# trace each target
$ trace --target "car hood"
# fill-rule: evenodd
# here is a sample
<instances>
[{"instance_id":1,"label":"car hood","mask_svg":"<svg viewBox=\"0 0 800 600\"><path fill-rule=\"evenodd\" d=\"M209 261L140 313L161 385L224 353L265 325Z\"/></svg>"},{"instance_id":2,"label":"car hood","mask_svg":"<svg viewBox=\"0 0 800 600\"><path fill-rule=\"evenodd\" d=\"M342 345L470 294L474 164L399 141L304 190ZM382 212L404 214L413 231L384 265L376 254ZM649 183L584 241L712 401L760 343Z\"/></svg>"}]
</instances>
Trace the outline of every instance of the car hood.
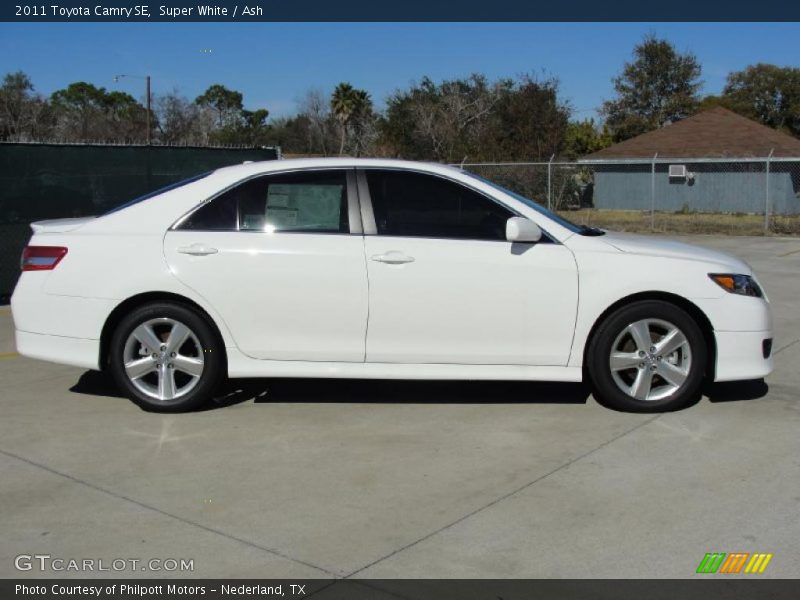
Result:
<instances>
[{"instance_id":1,"label":"car hood","mask_svg":"<svg viewBox=\"0 0 800 600\"><path fill-rule=\"evenodd\" d=\"M689 260L699 262L712 263L719 266L725 272L751 274L752 270L746 262L732 255L698 246L672 240L648 236L614 232L607 232L600 240L623 252L635 254Z\"/></svg>"}]
</instances>

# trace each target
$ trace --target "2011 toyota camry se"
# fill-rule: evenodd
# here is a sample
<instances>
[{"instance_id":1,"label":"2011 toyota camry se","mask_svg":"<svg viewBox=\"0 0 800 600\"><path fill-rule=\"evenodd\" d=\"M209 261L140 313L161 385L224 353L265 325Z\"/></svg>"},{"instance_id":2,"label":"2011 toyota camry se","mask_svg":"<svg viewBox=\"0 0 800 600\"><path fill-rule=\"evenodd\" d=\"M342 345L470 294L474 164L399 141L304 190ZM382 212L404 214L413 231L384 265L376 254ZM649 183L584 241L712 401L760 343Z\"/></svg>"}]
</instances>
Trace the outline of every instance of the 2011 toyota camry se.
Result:
<instances>
[{"instance_id":1,"label":"2011 toyota camry se","mask_svg":"<svg viewBox=\"0 0 800 600\"><path fill-rule=\"evenodd\" d=\"M440 165L391 160L305 159L246 164L216 170L135 200L99 217L39 221L22 258L22 273L11 300L18 351L29 357L110 372L122 391L144 408L163 411L190 410L211 399L222 377L265 377L589 381L598 400L622 410L659 411L680 408L696 398L703 382L762 378L772 371L772 321L768 300L749 265L732 256L662 239L612 233L573 224L524 197L464 171Z\"/></svg>"}]
</instances>

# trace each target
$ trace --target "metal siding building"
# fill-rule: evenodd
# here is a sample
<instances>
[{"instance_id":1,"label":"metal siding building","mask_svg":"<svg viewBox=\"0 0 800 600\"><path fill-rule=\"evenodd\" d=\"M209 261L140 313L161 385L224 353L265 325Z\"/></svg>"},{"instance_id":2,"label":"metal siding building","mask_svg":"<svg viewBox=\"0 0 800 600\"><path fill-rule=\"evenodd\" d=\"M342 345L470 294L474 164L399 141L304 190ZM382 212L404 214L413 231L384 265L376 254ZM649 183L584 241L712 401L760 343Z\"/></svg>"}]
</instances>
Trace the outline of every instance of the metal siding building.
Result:
<instances>
[{"instance_id":1,"label":"metal siding building","mask_svg":"<svg viewBox=\"0 0 800 600\"><path fill-rule=\"evenodd\" d=\"M668 177L668 164L657 163L655 169L655 201L651 198L653 179L650 167L641 170L640 165L602 164L595 166L594 207L602 209L649 210L654 202L656 210L667 212L688 211L730 213L763 213L769 193L770 212L774 214L800 214L800 170L797 163L774 162L770 164L770 174L766 174L765 163L733 163L727 162L705 163L689 163L674 159L669 164L684 164L693 175L692 179Z\"/></svg>"},{"instance_id":2,"label":"metal siding building","mask_svg":"<svg viewBox=\"0 0 800 600\"><path fill-rule=\"evenodd\" d=\"M768 202L772 214L800 214L800 140L736 114L723 108L714 108L679 122L625 141L585 157L581 162L594 165L595 173L593 202L597 209L655 210L668 212L685 211L732 213L763 213ZM669 165L684 165L691 177L669 177Z\"/></svg>"}]
</instances>

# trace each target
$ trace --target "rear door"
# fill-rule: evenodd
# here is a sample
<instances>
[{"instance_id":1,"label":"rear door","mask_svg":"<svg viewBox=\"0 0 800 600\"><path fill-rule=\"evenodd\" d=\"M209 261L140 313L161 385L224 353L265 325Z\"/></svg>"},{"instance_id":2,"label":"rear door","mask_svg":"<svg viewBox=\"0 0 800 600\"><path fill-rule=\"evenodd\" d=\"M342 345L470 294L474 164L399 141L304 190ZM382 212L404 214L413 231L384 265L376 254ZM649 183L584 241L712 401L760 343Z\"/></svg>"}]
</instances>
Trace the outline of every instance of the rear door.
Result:
<instances>
[{"instance_id":1,"label":"rear door","mask_svg":"<svg viewBox=\"0 0 800 600\"><path fill-rule=\"evenodd\" d=\"M165 254L170 267L176 276L203 297L220 313L240 350L255 359L363 362L367 316L367 280L360 220L355 192L355 172L351 169L324 169L262 175L240 183L198 208L165 236Z\"/></svg>"}]
</instances>

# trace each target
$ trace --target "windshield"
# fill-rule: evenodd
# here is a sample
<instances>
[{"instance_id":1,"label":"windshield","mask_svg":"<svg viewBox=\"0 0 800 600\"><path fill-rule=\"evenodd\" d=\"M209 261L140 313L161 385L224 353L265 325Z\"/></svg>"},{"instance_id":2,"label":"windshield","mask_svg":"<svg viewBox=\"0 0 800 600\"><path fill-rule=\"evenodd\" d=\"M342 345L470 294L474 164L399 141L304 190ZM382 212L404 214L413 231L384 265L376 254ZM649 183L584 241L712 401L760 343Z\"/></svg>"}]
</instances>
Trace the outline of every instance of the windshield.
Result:
<instances>
[{"instance_id":1,"label":"windshield","mask_svg":"<svg viewBox=\"0 0 800 600\"><path fill-rule=\"evenodd\" d=\"M137 197L127 202L108 211L101 216L111 214L134 205L158 195L178 188L194 182L206 177L212 172L208 171L168 185Z\"/></svg>"},{"instance_id":2,"label":"windshield","mask_svg":"<svg viewBox=\"0 0 800 600\"><path fill-rule=\"evenodd\" d=\"M601 230L583 225L578 225L554 212L547 209L533 200L504 187L483 177L470 172L463 171L469 176L489 185L497 190L509 195L574 233L582 235L601 235L605 233Z\"/></svg>"}]
</instances>

